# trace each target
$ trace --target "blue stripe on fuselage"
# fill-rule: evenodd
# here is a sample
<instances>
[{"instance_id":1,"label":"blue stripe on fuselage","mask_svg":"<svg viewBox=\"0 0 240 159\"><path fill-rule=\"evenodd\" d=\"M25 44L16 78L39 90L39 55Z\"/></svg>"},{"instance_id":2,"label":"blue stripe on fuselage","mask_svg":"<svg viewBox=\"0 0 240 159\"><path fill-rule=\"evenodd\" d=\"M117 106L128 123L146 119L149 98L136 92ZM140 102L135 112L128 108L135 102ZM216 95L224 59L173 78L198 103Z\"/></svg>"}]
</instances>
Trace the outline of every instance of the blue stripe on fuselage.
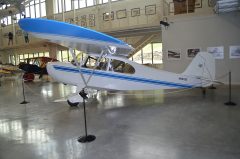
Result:
<instances>
[{"instance_id":1,"label":"blue stripe on fuselage","mask_svg":"<svg viewBox=\"0 0 240 159\"><path fill-rule=\"evenodd\" d=\"M172 87L181 88L190 88L194 87L193 85L189 85L176 83L169 82L156 80L150 79L141 78L137 77L133 77L124 75L119 75L105 72L101 72L96 70L94 73L95 76L99 76L104 77L117 79L131 81L145 83L157 85L163 85ZM66 67L62 66L53 65L53 67L57 70L66 72L79 73L79 70L75 68ZM81 68L82 73L85 74L89 75L92 74L92 70L89 70Z\"/></svg>"}]
</instances>

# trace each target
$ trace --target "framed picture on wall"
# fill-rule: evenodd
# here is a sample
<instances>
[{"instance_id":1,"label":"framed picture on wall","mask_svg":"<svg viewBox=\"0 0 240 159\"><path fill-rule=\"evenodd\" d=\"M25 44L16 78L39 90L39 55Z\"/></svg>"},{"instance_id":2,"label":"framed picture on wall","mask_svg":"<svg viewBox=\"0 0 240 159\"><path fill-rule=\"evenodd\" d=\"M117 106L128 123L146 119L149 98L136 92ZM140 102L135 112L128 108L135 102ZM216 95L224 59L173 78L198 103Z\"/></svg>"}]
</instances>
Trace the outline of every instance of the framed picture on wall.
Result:
<instances>
[{"instance_id":1,"label":"framed picture on wall","mask_svg":"<svg viewBox=\"0 0 240 159\"><path fill-rule=\"evenodd\" d=\"M67 23L74 24L74 19L72 18L68 18L70 19L66 19L66 21Z\"/></svg>"},{"instance_id":2,"label":"framed picture on wall","mask_svg":"<svg viewBox=\"0 0 240 159\"><path fill-rule=\"evenodd\" d=\"M174 4L175 3L171 2L169 4L169 13L174 13Z\"/></svg>"},{"instance_id":3,"label":"framed picture on wall","mask_svg":"<svg viewBox=\"0 0 240 159\"><path fill-rule=\"evenodd\" d=\"M4 33L3 37L6 38L8 38L8 33Z\"/></svg>"},{"instance_id":4,"label":"framed picture on wall","mask_svg":"<svg viewBox=\"0 0 240 159\"><path fill-rule=\"evenodd\" d=\"M187 57L189 58L193 58L202 50L199 48L190 48L188 49L187 50Z\"/></svg>"},{"instance_id":5,"label":"framed picture on wall","mask_svg":"<svg viewBox=\"0 0 240 159\"><path fill-rule=\"evenodd\" d=\"M79 16L75 17L75 22L78 26L79 24L79 17L77 17Z\"/></svg>"},{"instance_id":6,"label":"framed picture on wall","mask_svg":"<svg viewBox=\"0 0 240 159\"><path fill-rule=\"evenodd\" d=\"M149 6L145 6L145 14L148 15L152 15L156 14L156 5L147 5Z\"/></svg>"},{"instance_id":7,"label":"framed picture on wall","mask_svg":"<svg viewBox=\"0 0 240 159\"><path fill-rule=\"evenodd\" d=\"M116 11L116 18L118 19L122 19L127 17L127 12L125 8L124 10L120 10Z\"/></svg>"},{"instance_id":8,"label":"framed picture on wall","mask_svg":"<svg viewBox=\"0 0 240 159\"><path fill-rule=\"evenodd\" d=\"M95 26L95 14L89 14L89 26L91 27Z\"/></svg>"},{"instance_id":9,"label":"framed picture on wall","mask_svg":"<svg viewBox=\"0 0 240 159\"><path fill-rule=\"evenodd\" d=\"M134 8L132 9L131 10L131 15L132 17L139 16L140 16L140 8Z\"/></svg>"},{"instance_id":10,"label":"framed picture on wall","mask_svg":"<svg viewBox=\"0 0 240 159\"><path fill-rule=\"evenodd\" d=\"M179 60L181 57L181 50L179 49L170 49L172 50L167 50L167 59L170 60Z\"/></svg>"},{"instance_id":11,"label":"framed picture on wall","mask_svg":"<svg viewBox=\"0 0 240 159\"><path fill-rule=\"evenodd\" d=\"M111 15L109 15L111 14L107 12L103 13L103 20L105 21L109 21L111 16L111 20L114 20L114 12L112 10Z\"/></svg>"},{"instance_id":12,"label":"framed picture on wall","mask_svg":"<svg viewBox=\"0 0 240 159\"><path fill-rule=\"evenodd\" d=\"M216 58L214 59L224 59L224 47L222 46L219 46L215 47L209 47L207 48L207 52L211 54Z\"/></svg>"},{"instance_id":13,"label":"framed picture on wall","mask_svg":"<svg viewBox=\"0 0 240 159\"><path fill-rule=\"evenodd\" d=\"M202 0L195 0L195 8L202 8Z\"/></svg>"},{"instance_id":14,"label":"framed picture on wall","mask_svg":"<svg viewBox=\"0 0 240 159\"><path fill-rule=\"evenodd\" d=\"M84 16L81 16L81 26L86 27L87 27L87 19L86 15L82 15Z\"/></svg>"},{"instance_id":15,"label":"framed picture on wall","mask_svg":"<svg viewBox=\"0 0 240 159\"><path fill-rule=\"evenodd\" d=\"M229 49L229 54L230 52L229 56L230 54L229 58L232 59L240 58L240 46L230 46Z\"/></svg>"}]
</instances>

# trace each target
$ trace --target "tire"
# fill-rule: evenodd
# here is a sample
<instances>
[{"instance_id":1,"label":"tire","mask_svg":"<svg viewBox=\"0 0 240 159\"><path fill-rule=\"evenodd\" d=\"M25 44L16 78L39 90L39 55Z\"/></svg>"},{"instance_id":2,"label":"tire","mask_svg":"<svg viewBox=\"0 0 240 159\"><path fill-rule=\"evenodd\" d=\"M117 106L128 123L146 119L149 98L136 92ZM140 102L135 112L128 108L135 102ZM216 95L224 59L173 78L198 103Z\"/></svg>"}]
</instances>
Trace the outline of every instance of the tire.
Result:
<instances>
[{"instance_id":1,"label":"tire","mask_svg":"<svg viewBox=\"0 0 240 159\"><path fill-rule=\"evenodd\" d=\"M79 102L75 103L73 103L68 100L67 99L67 103L68 103L70 107L77 107L79 104Z\"/></svg>"},{"instance_id":2,"label":"tire","mask_svg":"<svg viewBox=\"0 0 240 159\"><path fill-rule=\"evenodd\" d=\"M33 73L26 73L23 75L23 79L28 82L32 82L34 80L35 76Z\"/></svg>"}]
</instances>

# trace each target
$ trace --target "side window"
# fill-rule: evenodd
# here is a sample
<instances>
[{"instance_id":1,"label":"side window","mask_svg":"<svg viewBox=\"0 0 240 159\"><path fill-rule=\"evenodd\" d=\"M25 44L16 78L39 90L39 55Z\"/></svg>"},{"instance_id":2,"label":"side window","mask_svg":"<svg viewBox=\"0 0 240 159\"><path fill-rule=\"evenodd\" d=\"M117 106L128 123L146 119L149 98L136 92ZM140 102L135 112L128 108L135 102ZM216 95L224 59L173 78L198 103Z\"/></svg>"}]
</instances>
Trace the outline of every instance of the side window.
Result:
<instances>
[{"instance_id":1,"label":"side window","mask_svg":"<svg viewBox=\"0 0 240 159\"><path fill-rule=\"evenodd\" d=\"M77 62L81 64L85 58L83 54L83 52L82 54L81 52L76 55ZM72 56L68 58L71 58L71 62L75 67L76 65L76 64Z\"/></svg>"},{"instance_id":2,"label":"side window","mask_svg":"<svg viewBox=\"0 0 240 159\"><path fill-rule=\"evenodd\" d=\"M94 69L95 65L96 67L96 70L106 70L108 65L108 59L104 58L103 58L98 62L97 66L96 66L96 62L98 61L98 57L96 57L88 56L87 60L85 62L82 66L82 67L91 68L89 69Z\"/></svg>"},{"instance_id":3,"label":"side window","mask_svg":"<svg viewBox=\"0 0 240 159\"><path fill-rule=\"evenodd\" d=\"M108 66L108 59L104 58L102 58L98 64L99 65L95 68L98 70L102 70L106 71Z\"/></svg>"},{"instance_id":4,"label":"side window","mask_svg":"<svg viewBox=\"0 0 240 159\"><path fill-rule=\"evenodd\" d=\"M134 67L129 64L122 61L116 60L112 60L110 64L109 70L111 70L115 72L118 72L128 74L134 74L135 72L135 71Z\"/></svg>"}]
</instances>

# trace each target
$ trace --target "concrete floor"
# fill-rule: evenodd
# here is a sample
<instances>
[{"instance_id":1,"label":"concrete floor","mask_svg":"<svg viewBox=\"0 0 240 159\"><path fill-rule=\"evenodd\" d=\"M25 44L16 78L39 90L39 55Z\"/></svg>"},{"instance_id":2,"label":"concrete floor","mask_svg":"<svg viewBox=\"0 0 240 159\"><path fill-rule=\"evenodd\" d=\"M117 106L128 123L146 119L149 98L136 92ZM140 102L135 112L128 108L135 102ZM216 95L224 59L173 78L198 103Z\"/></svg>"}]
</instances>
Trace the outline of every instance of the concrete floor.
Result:
<instances>
[{"instance_id":1,"label":"concrete floor","mask_svg":"<svg viewBox=\"0 0 240 159\"><path fill-rule=\"evenodd\" d=\"M219 86L217 90L208 90L205 98L201 95L201 90L195 89L187 91L172 93L168 93L165 91L160 91L134 92L139 95L125 95L109 94L102 92L93 100L87 104L87 116L89 132L97 137L95 141L91 143L83 144L77 141L78 137L84 134L83 109L81 106L74 109L69 107L66 102L54 102L54 100L64 97L75 91L75 88L56 83L38 81L26 84L26 94L27 100L31 103L24 105L18 104L23 100L22 95L21 82L12 80L4 80L0 89L0 159L48 159L73 159L77 158L86 159L240 159L240 86L233 86L233 101L239 104L235 107L226 107L223 103L227 101L227 86Z\"/></svg>"}]
</instances>

